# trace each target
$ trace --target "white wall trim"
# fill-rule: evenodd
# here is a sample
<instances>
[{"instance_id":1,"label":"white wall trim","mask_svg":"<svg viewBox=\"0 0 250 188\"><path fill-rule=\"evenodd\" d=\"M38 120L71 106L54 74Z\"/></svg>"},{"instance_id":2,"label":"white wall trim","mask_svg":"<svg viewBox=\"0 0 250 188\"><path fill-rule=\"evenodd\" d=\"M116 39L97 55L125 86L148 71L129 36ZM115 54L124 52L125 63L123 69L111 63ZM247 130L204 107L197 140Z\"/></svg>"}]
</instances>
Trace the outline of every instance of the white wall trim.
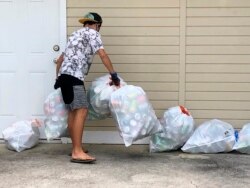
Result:
<instances>
[{"instance_id":1,"label":"white wall trim","mask_svg":"<svg viewBox=\"0 0 250 188\"><path fill-rule=\"evenodd\" d=\"M94 144L124 144L124 143L118 131L85 131L84 134L83 139L83 143ZM137 141L134 143L132 144L148 144L149 142L149 137ZM63 137L65 138L60 138L62 139L58 142L65 143L63 144L71 143L71 139L69 138Z\"/></svg>"},{"instance_id":2,"label":"white wall trim","mask_svg":"<svg viewBox=\"0 0 250 188\"><path fill-rule=\"evenodd\" d=\"M118 131L84 131L83 142L83 143L94 144L125 144L120 136ZM51 141L48 142L46 139L40 139L40 143L62 143L66 144L71 143L71 139L66 137L63 137L63 138ZM149 137L142 139L137 141L134 143L132 144L149 144ZM0 143L3 143L4 141L5 140L0 140Z\"/></svg>"},{"instance_id":3,"label":"white wall trim","mask_svg":"<svg viewBox=\"0 0 250 188\"><path fill-rule=\"evenodd\" d=\"M67 39L67 11L66 13L67 7L66 0L60 0L60 7L59 11L61 12L59 12L60 16L59 14L60 22L60 50L61 52L64 51Z\"/></svg>"}]
</instances>

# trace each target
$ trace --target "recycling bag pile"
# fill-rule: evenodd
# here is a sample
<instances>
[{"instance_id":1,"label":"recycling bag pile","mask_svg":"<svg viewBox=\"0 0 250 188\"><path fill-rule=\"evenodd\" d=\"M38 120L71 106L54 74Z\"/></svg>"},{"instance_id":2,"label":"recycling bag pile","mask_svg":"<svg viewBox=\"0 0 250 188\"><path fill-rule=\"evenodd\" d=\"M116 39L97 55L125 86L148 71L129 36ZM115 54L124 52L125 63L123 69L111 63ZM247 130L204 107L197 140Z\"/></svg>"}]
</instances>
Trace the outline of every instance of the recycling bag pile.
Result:
<instances>
[{"instance_id":1,"label":"recycling bag pile","mask_svg":"<svg viewBox=\"0 0 250 188\"><path fill-rule=\"evenodd\" d=\"M182 148L181 147L182 151L190 153L211 153L228 152L232 151L234 145L236 140L234 128L229 124L225 122L215 119L214 120L208 121L200 125L195 131Z\"/></svg>"},{"instance_id":2,"label":"recycling bag pile","mask_svg":"<svg viewBox=\"0 0 250 188\"><path fill-rule=\"evenodd\" d=\"M143 138L149 138L149 152L163 152L181 149L185 153L210 153L229 152L234 150L243 153L250 154L250 123L246 124L239 132L234 130L233 126L226 122L216 119L209 120L199 125L195 125L194 119L188 109L182 106L177 106L166 109L162 117L157 119L155 112L150 103L145 92L141 87L129 85L121 78L121 87L119 88L110 84L110 78L108 74L98 78L92 82L87 92L87 97L89 104L89 112L87 118L88 121L105 119L111 117L113 118L126 147ZM45 115L44 124L44 130L48 141L60 138L67 135L67 110L63 101L60 89L57 89L49 94L44 103L44 111ZM19 152L33 147L38 144L40 135L37 121L26 120L17 122L9 126L2 132L7 148Z\"/></svg>"},{"instance_id":3,"label":"recycling bag pile","mask_svg":"<svg viewBox=\"0 0 250 188\"><path fill-rule=\"evenodd\" d=\"M238 140L234 146L233 149L242 153L250 154L250 123L249 123L245 125L244 125L242 129L239 133Z\"/></svg>"},{"instance_id":4,"label":"recycling bag pile","mask_svg":"<svg viewBox=\"0 0 250 188\"><path fill-rule=\"evenodd\" d=\"M63 101L63 99L60 88L56 90L55 90L51 93L48 96L44 103L44 112L46 117L44 121L45 127L45 134L48 140L53 140L53 139L61 137L67 134L67 116L68 112Z\"/></svg>"},{"instance_id":5,"label":"recycling bag pile","mask_svg":"<svg viewBox=\"0 0 250 188\"><path fill-rule=\"evenodd\" d=\"M186 108L182 106L176 106L178 107L173 107L165 111L163 118L160 121L162 125L163 129L163 133L158 133L154 135L150 138L150 152L160 152L165 151L176 150L180 148L188 139L192 134L195 128L194 125L194 121L192 117Z\"/></svg>"},{"instance_id":6,"label":"recycling bag pile","mask_svg":"<svg viewBox=\"0 0 250 188\"><path fill-rule=\"evenodd\" d=\"M145 93L142 88L130 85L127 85L112 93L110 101L110 107L112 115L115 120L121 136L126 146L130 146L133 142L138 140L152 135L156 133L161 132L162 129L160 124L151 105L148 100Z\"/></svg>"},{"instance_id":7,"label":"recycling bag pile","mask_svg":"<svg viewBox=\"0 0 250 188\"><path fill-rule=\"evenodd\" d=\"M8 127L2 132L4 140L8 149L19 152L32 148L38 144L40 135L39 128L40 124L41 123L36 120L26 120L22 121L18 121L14 123Z\"/></svg>"},{"instance_id":8,"label":"recycling bag pile","mask_svg":"<svg viewBox=\"0 0 250 188\"><path fill-rule=\"evenodd\" d=\"M111 114L109 107L109 103L110 99L112 93L117 90L117 87L113 85L109 85L111 84L110 75L105 75L103 76L98 78L92 82L87 92L87 96L89 103L89 110L87 120L98 120L108 118ZM127 85L120 77L120 83L121 87Z\"/></svg>"}]
</instances>

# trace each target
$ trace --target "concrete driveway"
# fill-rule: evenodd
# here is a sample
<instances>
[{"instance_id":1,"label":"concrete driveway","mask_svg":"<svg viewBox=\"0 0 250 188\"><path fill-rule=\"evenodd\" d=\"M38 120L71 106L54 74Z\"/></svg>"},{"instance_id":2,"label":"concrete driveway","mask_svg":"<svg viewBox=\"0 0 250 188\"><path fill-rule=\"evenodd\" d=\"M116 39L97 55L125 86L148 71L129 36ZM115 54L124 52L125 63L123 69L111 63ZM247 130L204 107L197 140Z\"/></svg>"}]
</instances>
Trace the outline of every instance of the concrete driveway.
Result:
<instances>
[{"instance_id":1,"label":"concrete driveway","mask_svg":"<svg viewBox=\"0 0 250 188\"><path fill-rule=\"evenodd\" d=\"M121 188L125 187L134 188L151 188L182 187L186 188L191 187L209 187L213 188L222 187L230 187L234 188L239 187L250 187L250 155L246 155L237 153L213 154L187 154L180 151L160 153L148 153L148 145L134 145L127 148L123 145L87 145L85 146L97 160L96 164L81 164L71 163L69 154L71 149L71 144L40 144L36 147L19 153L7 150L2 142L0 145L0 187L3 188L32 188L40 187L57 188L70 187L85 188Z\"/></svg>"}]
</instances>

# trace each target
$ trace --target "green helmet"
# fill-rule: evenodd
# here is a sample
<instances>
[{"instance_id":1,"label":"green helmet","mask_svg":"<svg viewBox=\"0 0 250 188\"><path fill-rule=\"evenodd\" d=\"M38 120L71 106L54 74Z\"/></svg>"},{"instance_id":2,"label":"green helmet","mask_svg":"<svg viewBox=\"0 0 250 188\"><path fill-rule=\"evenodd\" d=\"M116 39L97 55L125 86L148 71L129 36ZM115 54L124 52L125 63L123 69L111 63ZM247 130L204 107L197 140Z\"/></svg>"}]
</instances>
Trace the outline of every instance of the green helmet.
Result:
<instances>
[{"instance_id":1,"label":"green helmet","mask_svg":"<svg viewBox=\"0 0 250 188\"><path fill-rule=\"evenodd\" d=\"M90 12L86 14L83 18L79 19L79 22L83 24L88 21L92 22L101 23L102 23L102 18L99 14L92 12Z\"/></svg>"}]
</instances>

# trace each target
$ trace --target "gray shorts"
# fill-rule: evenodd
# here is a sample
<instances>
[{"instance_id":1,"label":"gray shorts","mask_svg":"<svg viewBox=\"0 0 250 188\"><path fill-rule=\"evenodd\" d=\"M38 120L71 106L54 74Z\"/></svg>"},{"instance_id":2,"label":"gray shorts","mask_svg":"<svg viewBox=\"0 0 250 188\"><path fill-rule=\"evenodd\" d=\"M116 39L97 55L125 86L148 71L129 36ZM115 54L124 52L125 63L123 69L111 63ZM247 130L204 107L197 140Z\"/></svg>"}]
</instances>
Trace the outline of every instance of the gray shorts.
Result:
<instances>
[{"instance_id":1,"label":"gray shorts","mask_svg":"<svg viewBox=\"0 0 250 188\"><path fill-rule=\"evenodd\" d=\"M74 92L73 96L74 96L73 100L70 104L66 104L66 108L71 111L75 110L76 109L84 108L88 108L88 103L86 93L86 91L83 85L75 85L77 86L73 86L73 94Z\"/></svg>"}]
</instances>

